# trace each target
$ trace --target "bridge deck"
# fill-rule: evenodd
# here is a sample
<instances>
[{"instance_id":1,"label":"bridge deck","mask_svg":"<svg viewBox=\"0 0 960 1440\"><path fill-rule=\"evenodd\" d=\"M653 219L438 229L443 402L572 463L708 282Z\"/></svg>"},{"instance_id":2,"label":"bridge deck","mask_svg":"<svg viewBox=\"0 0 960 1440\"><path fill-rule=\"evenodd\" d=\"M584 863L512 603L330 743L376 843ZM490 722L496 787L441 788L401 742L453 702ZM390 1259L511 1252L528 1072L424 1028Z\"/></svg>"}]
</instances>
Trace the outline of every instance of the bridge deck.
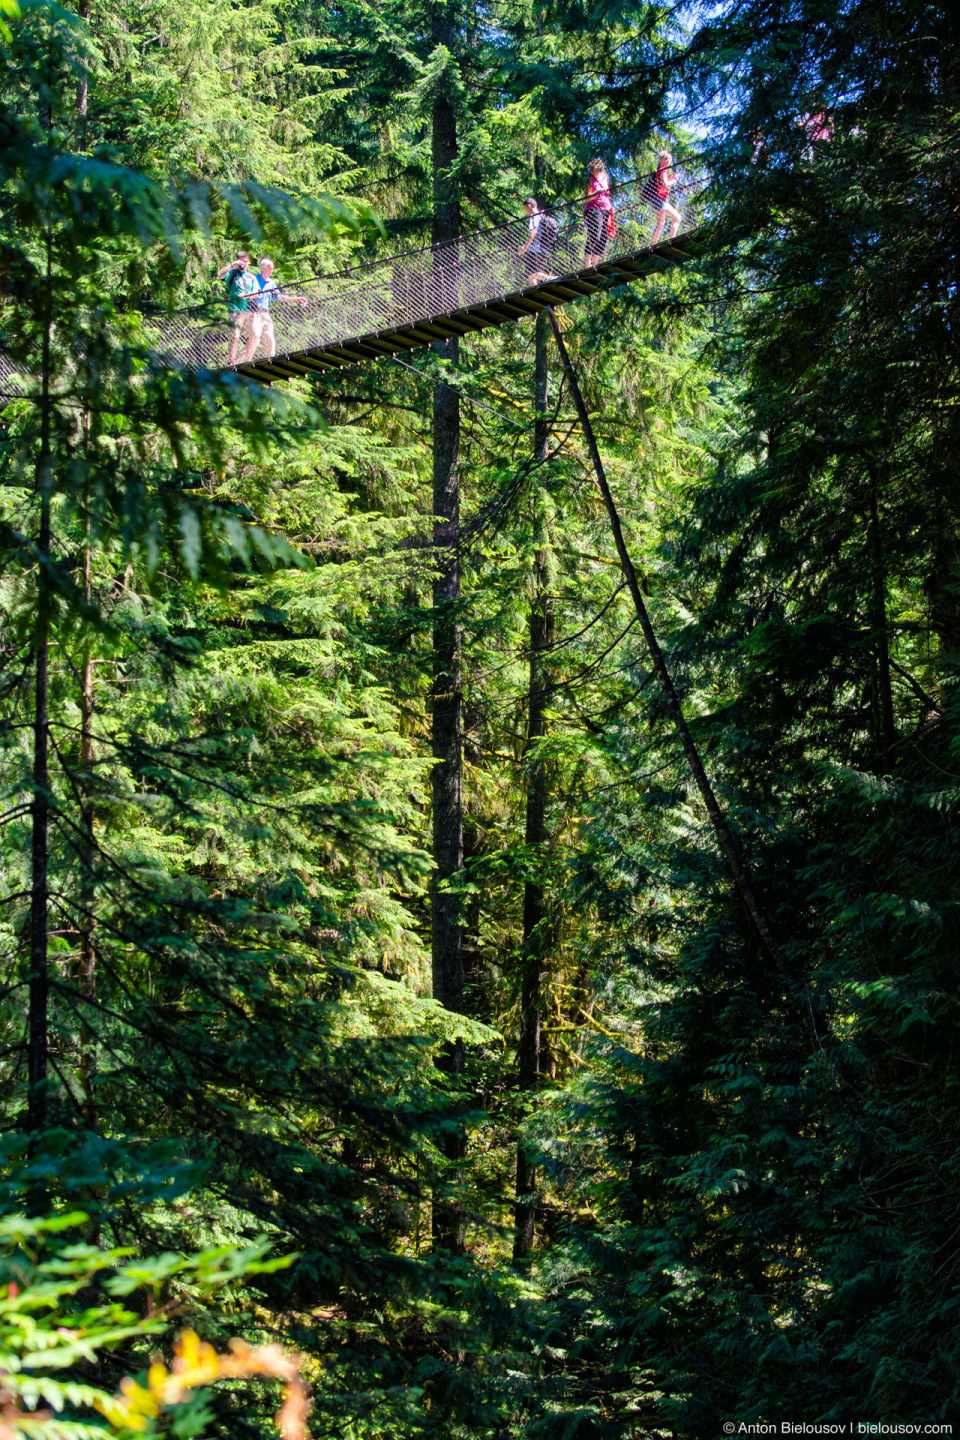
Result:
<instances>
[{"instance_id":1,"label":"bridge deck","mask_svg":"<svg viewBox=\"0 0 960 1440\"><path fill-rule=\"evenodd\" d=\"M308 376L415 349L455 335L462 336L530 316L551 305L559 305L689 260L694 252L693 237L685 233L666 243L618 256L617 259L510 292L420 320L387 326L333 343L289 351L270 359L260 358L234 367L240 373L262 382Z\"/></svg>"}]
</instances>

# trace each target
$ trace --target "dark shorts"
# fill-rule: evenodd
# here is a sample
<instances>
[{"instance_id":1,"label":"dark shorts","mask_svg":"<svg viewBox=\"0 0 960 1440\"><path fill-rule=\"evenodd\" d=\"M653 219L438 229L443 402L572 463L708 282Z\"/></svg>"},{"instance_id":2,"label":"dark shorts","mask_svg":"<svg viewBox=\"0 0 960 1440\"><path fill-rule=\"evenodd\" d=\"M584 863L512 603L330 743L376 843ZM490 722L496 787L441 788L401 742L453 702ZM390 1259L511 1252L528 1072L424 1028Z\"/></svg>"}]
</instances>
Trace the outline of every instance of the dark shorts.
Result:
<instances>
[{"instance_id":1,"label":"dark shorts","mask_svg":"<svg viewBox=\"0 0 960 1440\"><path fill-rule=\"evenodd\" d=\"M546 272L547 268L547 255L541 250L532 248L523 257L527 276L541 272Z\"/></svg>"},{"instance_id":2,"label":"dark shorts","mask_svg":"<svg viewBox=\"0 0 960 1440\"><path fill-rule=\"evenodd\" d=\"M590 209L585 211L585 215L587 238L586 253L603 256L608 240L608 210Z\"/></svg>"}]
</instances>

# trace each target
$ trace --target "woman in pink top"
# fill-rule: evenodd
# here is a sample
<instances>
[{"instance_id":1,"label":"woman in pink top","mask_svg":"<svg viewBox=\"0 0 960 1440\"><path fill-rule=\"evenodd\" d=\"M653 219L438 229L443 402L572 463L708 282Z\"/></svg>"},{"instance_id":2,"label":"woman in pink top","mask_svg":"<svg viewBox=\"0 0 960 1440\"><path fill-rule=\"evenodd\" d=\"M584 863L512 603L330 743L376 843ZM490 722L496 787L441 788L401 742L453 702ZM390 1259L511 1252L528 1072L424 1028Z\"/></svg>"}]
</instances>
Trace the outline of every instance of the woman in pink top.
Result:
<instances>
[{"instance_id":1,"label":"woman in pink top","mask_svg":"<svg viewBox=\"0 0 960 1440\"><path fill-rule=\"evenodd\" d=\"M602 260L608 240L608 218L612 207L609 176L601 159L595 158L590 161L585 196L586 246L584 260L587 267L599 264Z\"/></svg>"},{"instance_id":2,"label":"woman in pink top","mask_svg":"<svg viewBox=\"0 0 960 1440\"><path fill-rule=\"evenodd\" d=\"M671 169L672 159L671 153L663 149L658 156L658 167L655 177L650 177L644 184L641 191L642 198L653 207L655 214L655 225L651 238L651 246L656 245L660 238L665 219L669 216L671 224L668 238L673 239L677 233L681 218L681 212L669 202L670 190L678 183L678 175Z\"/></svg>"}]
</instances>

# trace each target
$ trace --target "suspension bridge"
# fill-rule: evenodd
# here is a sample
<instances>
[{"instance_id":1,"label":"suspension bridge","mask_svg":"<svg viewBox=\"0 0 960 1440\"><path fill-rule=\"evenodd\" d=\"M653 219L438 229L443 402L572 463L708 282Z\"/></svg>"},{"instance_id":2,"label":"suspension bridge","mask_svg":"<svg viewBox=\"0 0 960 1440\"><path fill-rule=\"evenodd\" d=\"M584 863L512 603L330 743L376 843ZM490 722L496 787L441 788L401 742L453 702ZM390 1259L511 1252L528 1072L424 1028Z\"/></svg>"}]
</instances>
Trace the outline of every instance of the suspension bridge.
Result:
<instances>
[{"instance_id":1,"label":"suspension bridge","mask_svg":"<svg viewBox=\"0 0 960 1440\"><path fill-rule=\"evenodd\" d=\"M590 250L582 199L549 208L551 246L521 256L520 249L530 237L527 220L523 218L468 234L451 241L404 252L351 269L297 283L296 294L306 297L306 305L271 303L276 352L241 357L247 340L240 340L240 362L229 366L230 331L222 311L212 320L209 306L144 318L149 342L177 369L232 370L261 382L305 377L420 348L456 336L463 336L536 314L540 311L684 262L693 256L700 182L682 177L670 193L670 203L681 214L675 237L653 239L657 219L648 195L653 177L645 174L611 188L613 226L604 225L602 254Z\"/></svg>"}]
</instances>

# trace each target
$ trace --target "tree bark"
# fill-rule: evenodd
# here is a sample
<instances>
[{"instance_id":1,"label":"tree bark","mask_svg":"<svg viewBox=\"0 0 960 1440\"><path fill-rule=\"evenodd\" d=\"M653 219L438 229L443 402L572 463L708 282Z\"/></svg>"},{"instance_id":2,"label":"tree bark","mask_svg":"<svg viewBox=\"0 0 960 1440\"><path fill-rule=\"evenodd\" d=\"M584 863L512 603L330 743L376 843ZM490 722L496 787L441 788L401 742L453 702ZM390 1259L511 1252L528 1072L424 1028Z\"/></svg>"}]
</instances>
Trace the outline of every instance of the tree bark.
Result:
<instances>
[{"instance_id":1,"label":"tree bark","mask_svg":"<svg viewBox=\"0 0 960 1440\"><path fill-rule=\"evenodd\" d=\"M76 112L77 120L76 132L77 136L77 149L83 151L86 147L86 140L88 105L88 76L84 67L77 82ZM89 18L90 8L86 0L81 0L78 10L79 17L84 24Z\"/></svg>"},{"instance_id":2,"label":"tree bark","mask_svg":"<svg viewBox=\"0 0 960 1440\"><path fill-rule=\"evenodd\" d=\"M95 850L94 835L94 810L88 787L93 765L93 664L90 641L88 637L83 660L81 702L81 747L80 762L83 775L80 821L82 878L81 882L83 914L80 923L80 952L78 968L78 986L83 996L91 1000L95 998L96 978L95 923L93 917L95 894L93 871ZM96 1071L96 1054L94 1038L90 1026L82 1022L80 1037L79 1081L83 1097L84 1120L90 1129L95 1129L97 1118L94 1087ZM91 597L91 557L88 519L88 531L84 551L83 586L84 598L89 605Z\"/></svg>"},{"instance_id":3,"label":"tree bark","mask_svg":"<svg viewBox=\"0 0 960 1440\"><path fill-rule=\"evenodd\" d=\"M546 732L545 714L547 691L544 657L553 640L553 608L548 589L546 542L541 520L541 507L537 505L537 532L535 536L534 589L529 617L529 677L527 751L528 758L525 839L528 854L539 858L546 839L547 774L543 758L529 755ZM519 1087L522 1093L536 1091L540 1070L541 1002L547 919L544 885L540 877L525 881L523 919L523 959L519 1045ZM523 1259L533 1248L536 1212L536 1172L527 1146L521 1139L517 1151L514 1259ZM547 452L548 317L543 312L537 316L535 336L535 421L534 444L537 461L544 462Z\"/></svg>"},{"instance_id":4,"label":"tree bark","mask_svg":"<svg viewBox=\"0 0 960 1440\"><path fill-rule=\"evenodd\" d=\"M729 868L737 892L760 947L776 970L788 981L793 981L794 977L779 949L766 916L755 894L751 879L718 802L697 750L649 618L609 486L585 403L556 318L551 306L548 310L551 324L605 505L625 580L631 595L652 663L688 765L705 805L718 846ZM816 1034L816 1022L810 1010L810 1021Z\"/></svg>"},{"instance_id":5,"label":"tree bark","mask_svg":"<svg viewBox=\"0 0 960 1440\"><path fill-rule=\"evenodd\" d=\"M47 1078L48 1074L48 1008L49 1002L48 923L49 878L48 871L49 795L49 697L48 582L43 562L50 555L50 499L44 464L41 468L41 516L38 547L41 557L38 632L35 656L35 693L31 862L30 972L29 983L28 1128L32 1135L44 1129L48 1118Z\"/></svg>"},{"instance_id":6,"label":"tree bark","mask_svg":"<svg viewBox=\"0 0 960 1440\"><path fill-rule=\"evenodd\" d=\"M460 594L459 525L460 521L459 460L460 430L459 394L443 383L435 386L433 396L433 535L438 573L433 585L432 789L434 875L432 885L432 992L445 1008L460 1013L463 1008L463 933L457 897L440 888L463 868L462 725L459 606ZM456 117L449 97L440 93L433 104L432 145L434 200L433 245L453 240L459 235L459 206L450 170L457 157ZM461 1254L465 1243L465 1220L457 1205L439 1198L434 1204L433 1235L435 1245ZM432 9L433 46L455 47L456 19L453 5L435 4ZM455 1082L463 1074L465 1057L462 1040L445 1047L439 1063ZM443 1143L447 1158L456 1163L465 1156L465 1132L460 1128ZM460 356L457 338L433 345L438 357L456 364ZM448 1178L455 1187L460 1174L455 1169Z\"/></svg>"},{"instance_id":7,"label":"tree bark","mask_svg":"<svg viewBox=\"0 0 960 1440\"><path fill-rule=\"evenodd\" d=\"M52 243L49 231L46 237L46 293L41 365L40 439L36 473L36 487L41 506L37 549L39 554L35 651L35 692L31 858L30 951L28 989L28 1072L27 1129L35 1138L48 1124L49 992L49 860L48 853L50 810L49 769L49 635L52 599L48 571L51 549L51 406L49 388L51 375L52 287ZM27 1200L34 1214L46 1208L45 1187L35 1186Z\"/></svg>"},{"instance_id":8,"label":"tree bark","mask_svg":"<svg viewBox=\"0 0 960 1440\"><path fill-rule=\"evenodd\" d=\"M457 160L458 146L456 118L452 101L446 93L438 93L433 104L431 135L432 139L433 209L432 243L436 245L457 239L460 232L460 209L456 183L451 171ZM457 6L452 3L433 3L431 16L432 42L435 49L441 45L453 53L456 47L457 25Z\"/></svg>"},{"instance_id":9,"label":"tree bark","mask_svg":"<svg viewBox=\"0 0 960 1440\"><path fill-rule=\"evenodd\" d=\"M894 716L886 607L886 587L881 538L876 474L871 471L869 482L869 503L868 536L871 571L871 626L874 632L880 727L876 742L881 772L891 768L895 762L896 729Z\"/></svg>"}]
</instances>

